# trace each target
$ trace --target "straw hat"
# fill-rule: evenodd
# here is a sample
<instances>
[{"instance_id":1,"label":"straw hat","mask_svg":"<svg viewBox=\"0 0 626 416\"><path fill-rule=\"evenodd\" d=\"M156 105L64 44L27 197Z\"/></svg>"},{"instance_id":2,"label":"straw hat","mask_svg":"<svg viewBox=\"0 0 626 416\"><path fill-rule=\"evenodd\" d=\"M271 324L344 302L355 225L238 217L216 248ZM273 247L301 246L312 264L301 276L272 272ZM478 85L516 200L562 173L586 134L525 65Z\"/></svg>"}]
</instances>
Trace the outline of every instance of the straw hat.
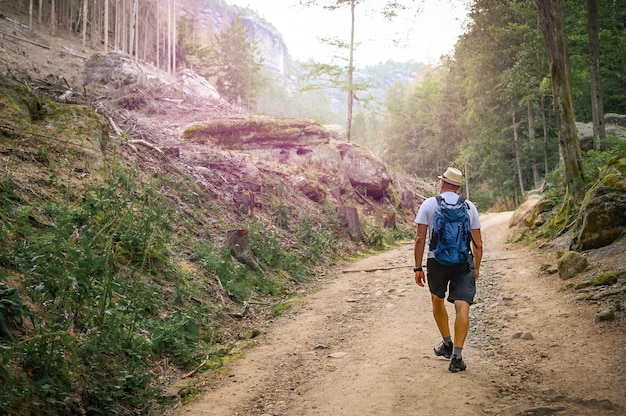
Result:
<instances>
[{"instance_id":1,"label":"straw hat","mask_svg":"<svg viewBox=\"0 0 626 416\"><path fill-rule=\"evenodd\" d=\"M444 181L457 186L461 186L462 184L463 175L461 171L455 168L451 167L449 167L443 175L437 177L440 179L444 180Z\"/></svg>"}]
</instances>

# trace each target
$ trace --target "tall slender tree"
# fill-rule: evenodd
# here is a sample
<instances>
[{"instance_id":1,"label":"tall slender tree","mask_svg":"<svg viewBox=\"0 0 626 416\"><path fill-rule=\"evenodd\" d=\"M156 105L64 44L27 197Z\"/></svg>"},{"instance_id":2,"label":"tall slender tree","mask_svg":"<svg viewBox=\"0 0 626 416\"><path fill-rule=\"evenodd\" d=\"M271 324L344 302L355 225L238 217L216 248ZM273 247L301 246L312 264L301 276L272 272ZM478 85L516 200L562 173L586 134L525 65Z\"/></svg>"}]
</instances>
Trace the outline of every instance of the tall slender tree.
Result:
<instances>
[{"instance_id":1,"label":"tall slender tree","mask_svg":"<svg viewBox=\"0 0 626 416\"><path fill-rule=\"evenodd\" d=\"M597 0L587 0L587 18L588 22L587 26L589 39L589 52L590 68L591 90L593 130L593 139L594 149L599 150L601 141L606 139L606 135L604 117L604 109L602 91L600 68L600 49L598 31L598 15Z\"/></svg>"},{"instance_id":2,"label":"tall slender tree","mask_svg":"<svg viewBox=\"0 0 626 416\"><path fill-rule=\"evenodd\" d=\"M570 80L570 72L568 51L565 30L565 18L561 0L536 0L539 13L539 18L546 45L549 60L556 117L559 131L559 141L562 151L566 180L568 184L573 185L577 179L584 179L584 174L575 116Z\"/></svg>"},{"instance_id":3,"label":"tall slender tree","mask_svg":"<svg viewBox=\"0 0 626 416\"><path fill-rule=\"evenodd\" d=\"M367 89L368 84L354 82L354 72L356 68L354 64L355 52L358 45L355 34L356 32L356 24L355 13L357 5L363 4L366 0L300 0L299 4L304 7L321 7L327 10L332 11L347 8L350 10L350 40L346 42L339 39L323 39L326 44L337 47L342 51L347 51L347 59L345 56L340 58L347 61L347 65L325 64L314 64L310 73L310 77L316 77L323 74L331 77L331 84L334 88L338 86L347 93L347 111L346 134L347 142L351 141L352 122L354 102L356 98L355 92ZM381 8L381 2L378 3L379 11L385 18L392 19L396 16L398 10L408 8L401 1L395 0L385 0Z\"/></svg>"}]
</instances>

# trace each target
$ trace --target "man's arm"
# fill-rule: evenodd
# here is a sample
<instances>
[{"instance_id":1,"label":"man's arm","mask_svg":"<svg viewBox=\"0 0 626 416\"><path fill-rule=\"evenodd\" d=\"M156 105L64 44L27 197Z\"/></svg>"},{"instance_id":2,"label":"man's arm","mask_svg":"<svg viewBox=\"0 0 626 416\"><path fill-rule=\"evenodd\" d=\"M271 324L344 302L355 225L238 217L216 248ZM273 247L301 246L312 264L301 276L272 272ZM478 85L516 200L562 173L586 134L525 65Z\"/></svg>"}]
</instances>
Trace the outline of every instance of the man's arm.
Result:
<instances>
[{"instance_id":1,"label":"man's arm","mask_svg":"<svg viewBox=\"0 0 626 416\"><path fill-rule=\"evenodd\" d=\"M422 265L424 251L427 231L428 226L425 224L417 224L416 230L416 234L414 244L414 259L416 268L420 268ZM424 286L426 280L425 277L424 271L415 272L415 282L420 286Z\"/></svg>"},{"instance_id":2,"label":"man's arm","mask_svg":"<svg viewBox=\"0 0 626 416\"><path fill-rule=\"evenodd\" d=\"M472 250L474 261L475 280L479 280L480 264L482 259L483 251L483 246L481 233L481 229L472 229L471 231L473 243L472 246Z\"/></svg>"}]
</instances>

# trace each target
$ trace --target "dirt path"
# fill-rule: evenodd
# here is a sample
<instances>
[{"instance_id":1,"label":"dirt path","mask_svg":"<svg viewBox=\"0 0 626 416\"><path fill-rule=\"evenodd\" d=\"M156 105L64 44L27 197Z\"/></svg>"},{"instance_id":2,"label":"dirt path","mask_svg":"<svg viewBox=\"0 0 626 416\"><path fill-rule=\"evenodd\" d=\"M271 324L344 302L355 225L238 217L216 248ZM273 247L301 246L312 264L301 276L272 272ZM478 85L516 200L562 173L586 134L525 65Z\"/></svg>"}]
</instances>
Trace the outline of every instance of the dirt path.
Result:
<instances>
[{"instance_id":1,"label":"dirt path","mask_svg":"<svg viewBox=\"0 0 626 416\"><path fill-rule=\"evenodd\" d=\"M471 309L472 322L464 353L468 368L466 372L453 374L447 371L448 361L433 355L432 348L440 339L431 312L429 291L414 284L412 270L412 244L361 260L351 265L351 270L392 268L373 272L340 272L319 291L301 300L293 311L279 318L258 340L258 345L245 352L245 358L228 364L225 371L204 381L205 394L196 402L177 409L177 415L271 415L275 416L354 415L617 415L626 413L625 330L594 322L596 309L586 303L571 301L569 292L560 292L558 277L541 275L538 268L551 260L548 253L541 254L518 245L505 244L511 212L482 216L485 254L476 304ZM455 310L449 309L452 320Z\"/></svg>"}]
</instances>

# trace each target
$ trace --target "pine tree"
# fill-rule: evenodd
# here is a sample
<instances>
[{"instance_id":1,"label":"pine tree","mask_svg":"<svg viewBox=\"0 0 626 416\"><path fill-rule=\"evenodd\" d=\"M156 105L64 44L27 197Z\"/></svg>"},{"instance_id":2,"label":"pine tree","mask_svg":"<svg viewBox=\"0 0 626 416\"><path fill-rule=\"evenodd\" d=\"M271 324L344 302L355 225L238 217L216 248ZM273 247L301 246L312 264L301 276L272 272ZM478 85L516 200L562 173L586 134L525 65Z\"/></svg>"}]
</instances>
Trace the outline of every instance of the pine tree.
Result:
<instances>
[{"instance_id":1,"label":"pine tree","mask_svg":"<svg viewBox=\"0 0 626 416\"><path fill-rule=\"evenodd\" d=\"M257 41L249 41L251 30L243 25L240 18L235 18L227 28L215 35L208 56L209 74L202 74L215 78L215 87L224 99L233 104L237 104L249 109L253 106L259 91L264 83L261 71L263 61Z\"/></svg>"}]
</instances>

